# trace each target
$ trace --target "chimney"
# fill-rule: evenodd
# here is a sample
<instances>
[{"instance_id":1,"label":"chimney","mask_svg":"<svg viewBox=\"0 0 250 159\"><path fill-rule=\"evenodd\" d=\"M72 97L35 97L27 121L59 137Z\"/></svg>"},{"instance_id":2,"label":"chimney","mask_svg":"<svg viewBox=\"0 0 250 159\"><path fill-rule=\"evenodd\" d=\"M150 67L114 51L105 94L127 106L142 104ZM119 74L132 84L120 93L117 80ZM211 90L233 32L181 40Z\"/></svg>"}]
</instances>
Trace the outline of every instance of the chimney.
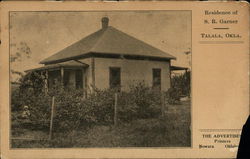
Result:
<instances>
[{"instance_id":1,"label":"chimney","mask_svg":"<svg viewBox=\"0 0 250 159\"><path fill-rule=\"evenodd\" d=\"M102 21L102 29L104 29L108 28L109 18L107 17L103 17L101 21Z\"/></svg>"}]
</instances>

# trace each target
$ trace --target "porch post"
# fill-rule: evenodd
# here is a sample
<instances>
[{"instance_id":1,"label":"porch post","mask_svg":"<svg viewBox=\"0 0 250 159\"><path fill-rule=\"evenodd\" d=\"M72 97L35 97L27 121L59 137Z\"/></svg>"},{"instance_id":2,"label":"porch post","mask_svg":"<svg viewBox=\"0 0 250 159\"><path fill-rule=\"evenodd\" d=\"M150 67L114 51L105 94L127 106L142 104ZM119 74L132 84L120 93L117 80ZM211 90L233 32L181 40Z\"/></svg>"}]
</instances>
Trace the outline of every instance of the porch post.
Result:
<instances>
[{"instance_id":1,"label":"porch post","mask_svg":"<svg viewBox=\"0 0 250 159\"><path fill-rule=\"evenodd\" d=\"M88 97L87 96L87 93L86 88L87 90L86 86L86 82L85 77L86 79L86 73L85 68L82 68L82 83L84 98Z\"/></svg>"},{"instance_id":2,"label":"porch post","mask_svg":"<svg viewBox=\"0 0 250 159\"><path fill-rule=\"evenodd\" d=\"M64 86L64 68L62 66L60 70L61 72L61 86Z\"/></svg>"},{"instance_id":3,"label":"porch post","mask_svg":"<svg viewBox=\"0 0 250 159\"><path fill-rule=\"evenodd\" d=\"M171 62L171 60L169 60L169 78L170 82L168 83L170 83L170 87L169 88L173 87L172 86L172 81L171 83L172 75Z\"/></svg>"},{"instance_id":4,"label":"porch post","mask_svg":"<svg viewBox=\"0 0 250 159\"><path fill-rule=\"evenodd\" d=\"M49 89L48 82L48 70L45 70L45 93L48 93L48 87Z\"/></svg>"},{"instance_id":5,"label":"porch post","mask_svg":"<svg viewBox=\"0 0 250 159\"><path fill-rule=\"evenodd\" d=\"M91 70L92 82L92 86L93 86L92 90L95 89L95 58L91 58Z\"/></svg>"}]
</instances>

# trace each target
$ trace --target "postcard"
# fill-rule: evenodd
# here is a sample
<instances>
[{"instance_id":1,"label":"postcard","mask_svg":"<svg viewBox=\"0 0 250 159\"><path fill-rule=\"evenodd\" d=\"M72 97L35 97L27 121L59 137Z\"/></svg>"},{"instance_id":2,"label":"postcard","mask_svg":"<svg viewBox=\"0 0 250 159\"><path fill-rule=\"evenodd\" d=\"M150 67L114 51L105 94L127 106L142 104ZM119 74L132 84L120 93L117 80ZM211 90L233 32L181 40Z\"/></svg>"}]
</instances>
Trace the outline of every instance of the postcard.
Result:
<instances>
[{"instance_id":1,"label":"postcard","mask_svg":"<svg viewBox=\"0 0 250 159\"><path fill-rule=\"evenodd\" d=\"M249 5L245 2L2 2L1 7L1 64L0 68L1 78L1 155L2 159L51 158L55 159L78 158L209 158L236 158L242 128L249 114Z\"/></svg>"}]
</instances>

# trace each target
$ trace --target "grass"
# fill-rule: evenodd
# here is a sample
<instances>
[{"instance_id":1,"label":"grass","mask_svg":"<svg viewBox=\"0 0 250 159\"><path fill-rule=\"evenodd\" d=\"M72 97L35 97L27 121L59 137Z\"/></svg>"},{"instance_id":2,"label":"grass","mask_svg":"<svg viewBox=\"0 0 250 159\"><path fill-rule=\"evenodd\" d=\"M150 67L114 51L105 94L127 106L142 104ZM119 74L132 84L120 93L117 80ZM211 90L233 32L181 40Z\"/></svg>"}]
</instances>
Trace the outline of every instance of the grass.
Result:
<instances>
[{"instance_id":1,"label":"grass","mask_svg":"<svg viewBox=\"0 0 250 159\"><path fill-rule=\"evenodd\" d=\"M83 147L191 147L191 133L190 126L191 122L190 109L190 101L186 101L178 105L170 105L166 108L165 117L161 117L153 119L140 119L127 123L119 123L115 128L112 124L111 126L97 125L87 129L80 128L76 131L72 131L68 133L57 132L53 134L53 139L48 141L48 130L30 130L26 128L17 127L12 130L12 148L47 148L56 147L60 148Z\"/></svg>"}]
</instances>

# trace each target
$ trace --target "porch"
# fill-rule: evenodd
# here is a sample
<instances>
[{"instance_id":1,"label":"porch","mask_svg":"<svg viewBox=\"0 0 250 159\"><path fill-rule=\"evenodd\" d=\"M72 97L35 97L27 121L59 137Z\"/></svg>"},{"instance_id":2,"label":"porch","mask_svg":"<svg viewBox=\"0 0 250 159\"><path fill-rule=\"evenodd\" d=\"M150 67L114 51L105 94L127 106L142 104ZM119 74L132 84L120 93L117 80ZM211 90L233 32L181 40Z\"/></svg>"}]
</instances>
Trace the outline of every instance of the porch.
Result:
<instances>
[{"instance_id":1,"label":"porch","mask_svg":"<svg viewBox=\"0 0 250 159\"><path fill-rule=\"evenodd\" d=\"M25 71L28 72L34 71L39 73L45 77L45 84L44 88L46 93L50 88L52 88L59 84L65 88L80 89L86 90L87 86L87 69L89 65L76 60L71 60L73 61L69 61L60 63L45 65L45 66L29 70Z\"/></svg>"}]
</instances>

